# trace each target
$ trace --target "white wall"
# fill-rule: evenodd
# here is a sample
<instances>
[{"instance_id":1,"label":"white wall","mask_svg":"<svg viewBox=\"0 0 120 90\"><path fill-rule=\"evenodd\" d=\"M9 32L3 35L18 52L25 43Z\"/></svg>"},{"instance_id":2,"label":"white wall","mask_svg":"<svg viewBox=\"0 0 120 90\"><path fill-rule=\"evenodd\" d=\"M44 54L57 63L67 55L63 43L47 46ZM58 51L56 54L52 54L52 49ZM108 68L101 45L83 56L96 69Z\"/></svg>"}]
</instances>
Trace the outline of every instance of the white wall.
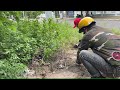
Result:
<instances>
[{"instance_id":1,"label":"white wall","mask_svg":"<svg viewBox=\"0 0 120 90\"><path fill-rule=\"evenodd\" d=\"M104 11L106 13L103 13L103 11L97 11L93 11L93 14L103 14L101 13L106 14L111 14L117 16L120 14L120 11Z\"/></svg>"},{"instance_id":2,"label":"white wall","mask_svg":"<svg viewBox=\"0 0 120 90\"><path fill-rule=\"evenodd\" d=\"M45 11L45 15L47 19L50 18L52 18L52 11Z\"/></svg>"}]
</instances>

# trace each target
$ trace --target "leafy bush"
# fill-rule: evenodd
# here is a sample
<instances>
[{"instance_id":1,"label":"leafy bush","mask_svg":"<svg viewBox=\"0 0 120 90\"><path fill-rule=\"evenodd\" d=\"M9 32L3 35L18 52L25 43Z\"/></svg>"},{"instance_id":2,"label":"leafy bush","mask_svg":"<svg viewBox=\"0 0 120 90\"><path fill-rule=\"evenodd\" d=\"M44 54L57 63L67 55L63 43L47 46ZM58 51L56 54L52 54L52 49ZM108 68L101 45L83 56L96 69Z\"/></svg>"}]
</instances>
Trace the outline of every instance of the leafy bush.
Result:
<instances>
[{"instance_id":1,"label":"leafy bush","mask_svg":"<svg viewBox=\"0 0 120 90\"><path fill-rule=\"evenodd\" d=\"M20 78L22 78L22 76L25 70L26 66L25 65L21 63L17 63L5 61L0 61L0 79L15 79L19 77Z\"/></svg>"},{"instance_id":2,"label":"leafy bush","mask_svg":"<svg viewBox=\"0 0 120 90\"><path fill-rule=\"evenodd\" d=\"M47 61L58 49L62 48L64 49L68 47L73 44L76 44L82 36L82 35L79 34L77 30L72 28L67 22L57 23L51 19L45 20L43 20L43 23L40 23L36 20L31 21L28 19L24 19L26 20L19 20L19 22L9 21L11 20L5 21L0 23L0 78L16 78L20 76L22 72L26 69L26 66L34 56L37 52L38 54L41 49L45 50L44 51L44 61Z\"/></svg>"}]
</instances>

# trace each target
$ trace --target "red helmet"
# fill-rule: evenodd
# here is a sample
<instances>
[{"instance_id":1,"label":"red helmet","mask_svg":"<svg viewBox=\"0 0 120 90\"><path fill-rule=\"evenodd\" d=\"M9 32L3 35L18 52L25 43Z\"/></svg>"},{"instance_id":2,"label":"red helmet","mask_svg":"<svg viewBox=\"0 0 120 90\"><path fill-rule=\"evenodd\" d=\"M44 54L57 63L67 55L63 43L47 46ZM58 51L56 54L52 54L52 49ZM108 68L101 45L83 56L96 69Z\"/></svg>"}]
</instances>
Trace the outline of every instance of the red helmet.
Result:
<instances>
[{"instance_id":1,"label":"red helmet","mask_svg":"<svg viewBox=\"0 0 120 90\"><path fill-rule=\"evenodd\" d=\"M81 18L76 18L74 21L74 27L73 28L77 27L79 22L80 22Z\"/></svg>"}]
</instances>

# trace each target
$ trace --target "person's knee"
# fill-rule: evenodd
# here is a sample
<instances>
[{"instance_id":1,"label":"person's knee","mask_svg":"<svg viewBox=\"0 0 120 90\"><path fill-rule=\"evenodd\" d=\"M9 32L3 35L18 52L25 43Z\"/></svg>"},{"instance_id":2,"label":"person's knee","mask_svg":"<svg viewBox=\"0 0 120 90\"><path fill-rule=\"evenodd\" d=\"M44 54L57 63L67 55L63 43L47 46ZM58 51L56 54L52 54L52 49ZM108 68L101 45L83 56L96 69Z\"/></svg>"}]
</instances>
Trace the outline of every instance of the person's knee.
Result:
<instances>
[{"instance_id":1,"label":"person's knee","mask_svg":"<svg viewBox=\"0 0 120 90\"><path fill-rule=\"evenodd\" d=\"M79 59L80 57L81 61L85 60L88 61L92 59L93 59L94 55L94 53L90 51L86 50L82 50L79 54Z\"/></svg>"},{"instance_id":2,"label":"person's knee","mask_svg":"<svg viewBox=\"0 0 120 90\"><path fill-rule=\"evenodd\" d=\"M80 51L80 54L84 54L88 53L88 50L84 50Z\"/></svg>"},{"instance_id":3,"label":"person's knee","mask_svg":"<svg viewBox=\"0 0 120 90\"><path fill-rule=\"evenodd\" d=\"M77 64L81 64L82 62L83 59L84 61L84 57L86 54L87 50L81 50L83 51L78 51L77 53L77 57L76 62Z\"/></svg>"},{"instance_id":4,"label":"person's knee","mask_svg":"<svg viewBox=\"0 0 120 90\"><path fill-rule=\"evenodd\" d=\"M85 50L82 50L79 54L80 57L83 57L89 54L89 51Z\"/></svg>"}]
</instances>

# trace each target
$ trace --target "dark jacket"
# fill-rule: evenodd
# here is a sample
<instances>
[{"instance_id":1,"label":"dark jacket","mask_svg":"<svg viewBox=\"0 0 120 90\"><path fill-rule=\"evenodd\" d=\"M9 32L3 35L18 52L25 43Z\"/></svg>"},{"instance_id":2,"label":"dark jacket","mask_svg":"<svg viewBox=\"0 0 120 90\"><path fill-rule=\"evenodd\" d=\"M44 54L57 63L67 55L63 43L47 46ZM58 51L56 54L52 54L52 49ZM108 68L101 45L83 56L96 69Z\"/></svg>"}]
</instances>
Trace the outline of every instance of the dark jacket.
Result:
<instances>
[{"instance_id":1,"label":"dark jacket","mask_svg":"<svg viewBox=\"0 0 120 90\"><path fill-rule=\"evenodd\" d=\"M110 32L111 31L104 28L97 26L93 26L92 29L87 32L83 37L80 44L79 45L79 50L88 50L88 48L91 48L93 52L101 56L102 57L108 62L113 65L120 65L120 61L117 61L113 59L112 54L114 51L120 51L120 36L118 35L116 35Z\"/></svg>"}]
</instances>

